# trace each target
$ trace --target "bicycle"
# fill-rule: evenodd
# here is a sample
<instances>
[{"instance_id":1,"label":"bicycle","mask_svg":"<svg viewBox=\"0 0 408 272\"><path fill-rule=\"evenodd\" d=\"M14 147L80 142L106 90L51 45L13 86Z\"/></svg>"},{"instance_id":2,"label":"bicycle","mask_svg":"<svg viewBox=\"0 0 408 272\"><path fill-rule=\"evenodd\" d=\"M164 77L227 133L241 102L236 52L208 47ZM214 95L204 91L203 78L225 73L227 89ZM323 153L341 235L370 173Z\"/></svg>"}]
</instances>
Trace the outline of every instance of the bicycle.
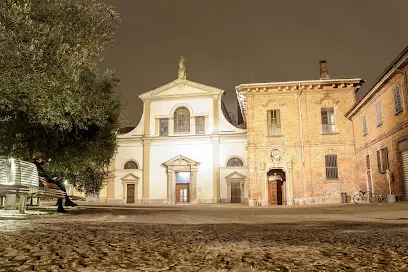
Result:
<instances>
[{"instance_id":1,"label":"bicycle","mask_svg":"<svg viewBox=\"0 0 408 272\"><path fill-rule=\"evenodd\" d=\"M376 198L374 194L372 193L371 188L369 190L365 191L360 190L359 193L353 196L353 200L356 204L360 204L364 202L362 201L369 199L367 200L371 203L373 203L377 200L374 198Z\"/></svg>"}]
</instances>

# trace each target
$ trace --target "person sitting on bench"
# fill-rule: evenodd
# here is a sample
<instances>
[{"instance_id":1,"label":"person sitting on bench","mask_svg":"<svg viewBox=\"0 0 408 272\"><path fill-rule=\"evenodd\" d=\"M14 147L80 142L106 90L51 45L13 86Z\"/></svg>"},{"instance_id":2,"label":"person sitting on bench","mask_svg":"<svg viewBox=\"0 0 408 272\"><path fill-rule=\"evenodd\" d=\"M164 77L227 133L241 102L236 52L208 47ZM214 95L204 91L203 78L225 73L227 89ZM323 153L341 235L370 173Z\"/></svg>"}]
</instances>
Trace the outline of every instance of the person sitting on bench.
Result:
<instances>
[{"instance_id":1,"label":"person sitting on bench","mask_svg":"<svg viewBox=\"0 0 408 272\"><path fill-rule=\"evenodd\" d=\"M57 189L62 191L66 193L66 188L65 187L64 183L58 178L50 178L46 173L43 167L44 163L45 165L46 159L45 154L41 152L36 152L33 156L33 163L36 165L39 177L39 185L40 187L44 187L52 189ZM58 208L57 207L57 212L65 213L68 211L63 208L63 203L62 198L59 198L57 202ZM69 199L68 195L66 194L65 197L66 201L65 202L65 206L69 206L73 207L78 205Z\"/></svg>"}]
</instances>

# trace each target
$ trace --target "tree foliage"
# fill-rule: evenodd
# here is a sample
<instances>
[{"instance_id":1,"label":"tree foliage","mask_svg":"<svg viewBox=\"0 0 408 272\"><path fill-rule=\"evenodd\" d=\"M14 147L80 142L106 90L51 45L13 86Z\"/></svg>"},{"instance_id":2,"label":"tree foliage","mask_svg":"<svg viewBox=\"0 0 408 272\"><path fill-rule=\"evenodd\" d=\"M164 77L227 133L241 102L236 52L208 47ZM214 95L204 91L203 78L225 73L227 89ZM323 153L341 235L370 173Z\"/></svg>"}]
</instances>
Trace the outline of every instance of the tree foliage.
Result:
<instances>
[{"instance_id":1,"label":"tree foliage","mask_svg":"<svg viewBox=\"0 0 408 272\"><path fill-rule=\"evenodd\" d=\"M99 189L106 174L106 168L116 149L116 133L119 127L121 112L120 102L112 89L119 83L111 71L100 72L97 65L102 61L102 53L108 49L113 40L115 31L120 21L118 14L112 7L94 0L1 0L0 8L0 154L25 159L29 159L34 151L44 151L52 160L51 171L80 185L86 190L95 192Z\"/></svg>"}]
</instances>

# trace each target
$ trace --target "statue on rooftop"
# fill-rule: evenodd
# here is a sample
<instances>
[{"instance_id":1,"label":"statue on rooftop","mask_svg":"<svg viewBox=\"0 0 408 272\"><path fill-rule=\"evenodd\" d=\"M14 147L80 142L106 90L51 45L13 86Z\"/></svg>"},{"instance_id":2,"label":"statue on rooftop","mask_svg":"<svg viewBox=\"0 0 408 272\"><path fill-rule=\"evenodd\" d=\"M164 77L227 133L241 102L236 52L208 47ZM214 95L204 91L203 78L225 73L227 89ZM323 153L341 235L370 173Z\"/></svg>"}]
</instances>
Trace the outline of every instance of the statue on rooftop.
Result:
<instances>
[{"instance_id":1,"label":"statue on rooftop","mask_svg":"<svg viewBox=\"0 0 408 272\"><path fill-rule=\"evenodd\" d=\"M181 79L186 79L186 73L185 60L183 56L182 55L179 61L178 78Z\"/></svg>"}]
</instances>

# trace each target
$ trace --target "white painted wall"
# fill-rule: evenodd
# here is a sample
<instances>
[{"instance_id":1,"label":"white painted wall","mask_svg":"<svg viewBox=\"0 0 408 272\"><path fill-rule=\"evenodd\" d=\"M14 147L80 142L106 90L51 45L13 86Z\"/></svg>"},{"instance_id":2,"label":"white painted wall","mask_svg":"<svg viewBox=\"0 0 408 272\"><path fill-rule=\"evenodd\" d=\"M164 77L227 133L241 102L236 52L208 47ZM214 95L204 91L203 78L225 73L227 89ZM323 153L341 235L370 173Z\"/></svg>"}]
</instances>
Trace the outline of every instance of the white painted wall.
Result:
<instances>
[{"instance_id":1,"label":"white painted wall","mask_svg":"<svg viewBox=\"0 0 408 272\"><path fill-rule=\"evenodd\" d=\"M213 146L211 141L207 140L198 141L196 140L187 140L184 142L175 141L159 142L155 142L151 144L150 178L150 198L155 199L167 199L167 178L165 168L161 166L161 164L179 155L181 155L200 163L197 174L197 199L212 199L213 195Z\"/></svg>"},{"instance_id":2,"label":"white painted wall","mask_svg":"<svg viewBox=\"0 0 408 272\"><path fill-rule=\"evenodd\" d=\"M213 95L220 95L224 91L203 85L201 90L199 84L177 80L155 90L142 94L139 98L150 99L150 135L151 139L150 162L150 199L166 201L167 197L167 180L166 169L161 164L179 155L183 155L188 158L201 163L198 167L197 178L197 202L210 202L213 198L213 145L212 138L208 136L195 136L193 130L188 138L184 133L182 141L177 135L162 138L155 137L155 118L165 118L172 117L175 109L179 106L185 106L190 109L191 116L207 116L206 130L208 135L213 132ZM144 112L137 127L127 134L118 135L119 145L115 161L115 199L125 202L124 190L121 178L131 173L140 178L136 199L142 199L143 171L143 146L141 138L144 132L144 120L145 112ZM220 101L219 105L219 124L221 133L220 144L220 199L227 199L227 187L225 177L235 171L247 177L246 130L237 128L230 124L223 115ZM236 156L244 160L244 167L226 168L226 162L231 156ZM139 165L139 170L123 170L124 163L130 159L136 160ZM247 196L247 190L245 185L245 196ZM191 97L197 93L199 96ZM173 136L177 140L172 140Z\"/></svg>"},{"instance_id":3,"label":"white painted wall","mask_svg":"<svg viewBox=\"0 0 408 272\"><path fill-rule=\"evenodd\" d=\"M236 136L229 136L221 137L220 148L220 193L221 199L226 200L227 198L227 183L225 177L234 172L235 171L247 177L248 176L247 159L247 152L246 147L247 145L246 134ZM227 161L233 157L238 157L243 161L244 165L243 167L227 167ZM244 196L247 197L247 187L245 185Z\"/></svg>"},{"instance_id":4,"label":"white painted wall","mask_svg":"<svg viewBox=\"0 0 408 272\"><path fill-rule=\"evenodd\" d=\"M164 100L160 100L151 102L150 109L151 110L150 115L151 116L150 123L151 130L150 131L150 136L155 136L155 118L168 118L173 117L174 111L179 107L183 106L187 107L190 111L190 116L208 116L208 120L213 120L213 98L192 98L186 99ZM207 130L211 132L213 128L213 122L209 121L206 125L208 127ZM191 135L195 134L195 132L191 130Z\"/></svg>"},{"instance_id":5,"label":"white painted wall","mask_svg":"<svg viewBox=\"0 0 408 272\"><path fill-rule=\"evenodd\" d=\"M141 199L142 195L142 191L143 173L142 171L143 167L143 149L142 142L137 138L133 140L128 140L120 139L115 161L115 178L114 191L115 199L119 200L120 199L124 200L122 178L128 174L131 173L139 178L138 190L137 194L136 199ZM134 160L138 163L139 169L135 170L123 170L124 164L129 160Z\"/></svg>"}]
</instances>

